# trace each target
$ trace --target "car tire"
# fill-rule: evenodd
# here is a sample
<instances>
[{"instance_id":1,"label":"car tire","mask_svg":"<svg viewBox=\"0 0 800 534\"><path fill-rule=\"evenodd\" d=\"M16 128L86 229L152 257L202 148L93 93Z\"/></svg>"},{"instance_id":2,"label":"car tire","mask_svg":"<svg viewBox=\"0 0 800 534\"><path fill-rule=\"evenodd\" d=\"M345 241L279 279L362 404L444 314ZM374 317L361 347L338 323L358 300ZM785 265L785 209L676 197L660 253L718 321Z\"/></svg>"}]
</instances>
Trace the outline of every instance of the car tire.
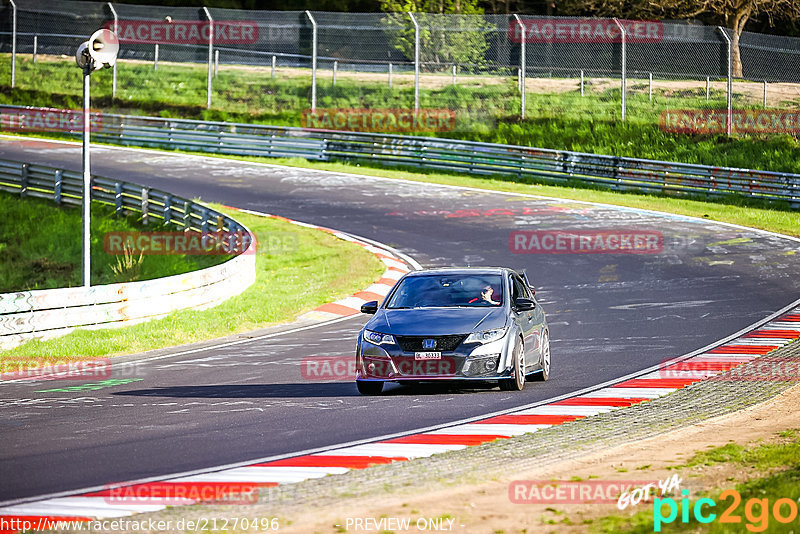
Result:
<instances>
[{"instance_id":1,"label":"car tire","mask_svg":"<svg viewBox=\"0 0 800 534\"><path fill-rule=\"evenodd\" d=\"M525 373L524 368L525 364L524 359L524 347L521 339L518 339L513 350L513 363L514 367L512 373L512 377L507 379L503 379L499 381L500 389L504 391L522 391L525 384Z\"/></svg>"},{"instance_id":2,"label":"car tire","mask_svg":"<svg viewBox=\"0 0 800 534\"><path fill-rule=\"evenodd\" d=\"M542 335L540 353L541 351L541 358L540 362L542 369L540 372L536 372L533 379L537 381L545 381L549 379L551 370L551 358L549 336L549 332L545 330Z\"/></svg>"},{"instance_id":3,"label":"car tire","mask_svg":"<svg viewBox=\"0 0 800 534\"><path fill-rule=\"evenodd\" d=\"M360 381L356 381L357 388L360 394L365 395L377 395L381 393L383 388L384 382L382 381L362 381L358 380Z\"/></svg>"}]
</instances>

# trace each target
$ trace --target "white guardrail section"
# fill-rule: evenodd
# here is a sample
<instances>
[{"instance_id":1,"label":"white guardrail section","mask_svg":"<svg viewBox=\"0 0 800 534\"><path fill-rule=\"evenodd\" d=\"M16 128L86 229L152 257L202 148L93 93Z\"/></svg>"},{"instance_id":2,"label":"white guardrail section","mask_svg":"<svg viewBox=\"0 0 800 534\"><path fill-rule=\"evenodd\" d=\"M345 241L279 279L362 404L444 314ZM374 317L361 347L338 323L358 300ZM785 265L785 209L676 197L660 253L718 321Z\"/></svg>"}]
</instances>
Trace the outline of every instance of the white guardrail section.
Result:
<instances>
[{"instance_id":1,"label":"white guardrail section","mask_svg":"<svg viewBox=\"0 0 800 534\"><path fill-rule=\"evenodd\" d=\"M486 175L510 175L556 183L582 183L616 191L635 191L654 194L689 195L710 198L738 195L743 197L783 201L795 209L800 209L800 174L743 169L642 159L441 138L354 132L193 120L103 114L94 129L93 140L114 144L235 155L270 157L297 157L325 161L339 160L407 166L439 171ZM0 105L0 123L18 131L27 131L21 124L30 124L28 131L35 131L37 121L44 127L51 122L58 125L58 132L80 134L79 113L61 110ZM64 123L65 114L71 114L75 124Z\"/></svg>"},{"instance_id":2,"label":"white guardrail section","mask_svg":"<svg viewBox=\"0 0 800 534\"><path fill-rule=\"evenodd\" d=\"M77 328L104 328L128 325L165 316L175 310L209 308L242 292L255 281L255 240L251 239L248 249L224 263L192 272L151 280L95 286L88 289L81 287L26 291L0 294L0 349L9 349L31 339L47 339L66 334ZM143 223L156 218L179 229L205 232L214 231L251 233L241 223L210 208L168 193L129 183L92 176L92 199L116 207L117 214L127 211L141 212ZM26 196L52 199L55 203L81 205L82 175L78 172L0 159L0 190Z\"/></svg>"}]
</instances>

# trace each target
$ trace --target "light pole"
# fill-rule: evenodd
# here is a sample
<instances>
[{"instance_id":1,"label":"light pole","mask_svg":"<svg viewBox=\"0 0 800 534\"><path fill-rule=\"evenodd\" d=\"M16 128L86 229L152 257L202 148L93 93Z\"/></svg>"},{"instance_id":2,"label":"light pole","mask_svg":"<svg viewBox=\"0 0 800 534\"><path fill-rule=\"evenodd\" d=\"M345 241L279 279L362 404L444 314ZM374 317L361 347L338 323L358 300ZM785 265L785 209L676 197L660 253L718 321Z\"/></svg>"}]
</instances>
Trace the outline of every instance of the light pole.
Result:
<instances>
[{"instance_id":1,"label":"light pole","mask_svg":"<svg viewBox=\"0 0 800 534\"><path fill-rule=\"evenodd\" d=\"M82 255L82 275L84 287L90 287L90 214L91 192L90 157L90 76L93 71L101 67L110 68L115 64L119 48L118 40L115 33L107 29L100 29L93 34L89 40L82 43L78 48L76 54L76 63L83 71L83 190L82 213L83 238Z\"/></svg>"}]
</instances>

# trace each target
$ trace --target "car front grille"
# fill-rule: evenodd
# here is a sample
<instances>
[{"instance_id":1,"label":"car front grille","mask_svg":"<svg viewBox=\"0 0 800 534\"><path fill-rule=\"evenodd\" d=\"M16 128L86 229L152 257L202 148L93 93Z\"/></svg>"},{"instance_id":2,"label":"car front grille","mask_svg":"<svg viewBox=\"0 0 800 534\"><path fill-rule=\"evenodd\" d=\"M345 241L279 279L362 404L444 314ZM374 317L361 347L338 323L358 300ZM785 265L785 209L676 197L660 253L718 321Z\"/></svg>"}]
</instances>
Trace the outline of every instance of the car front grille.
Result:
<instances>
[{"instance_id":1,"label":"car front grille","mask_svg":"<svg viewBox=\"0 0 800 534\"><path fill-rule=\"evenodd\" d=\"M453 335L449 336L395 336L398 343L404 352L414 352L429 351L448 352L456 349L466 337L465 335ZM423 348L423 340L432 339L436 340L436 344L435 348Z\"/></svg>"}]
</instances>

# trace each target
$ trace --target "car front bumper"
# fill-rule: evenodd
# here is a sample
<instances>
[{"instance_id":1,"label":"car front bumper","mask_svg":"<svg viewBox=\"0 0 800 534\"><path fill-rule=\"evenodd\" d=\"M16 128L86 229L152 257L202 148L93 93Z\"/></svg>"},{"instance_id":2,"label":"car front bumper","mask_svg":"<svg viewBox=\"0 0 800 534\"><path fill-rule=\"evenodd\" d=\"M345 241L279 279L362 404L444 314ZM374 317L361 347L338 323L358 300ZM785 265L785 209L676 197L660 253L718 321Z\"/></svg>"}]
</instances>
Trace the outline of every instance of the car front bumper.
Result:
<instances>
[{"instance_id":1,"label":"car front bumper","mask_svg":"<svg viewBox=\"0 0 800 534\"><path fill-rule=\"evenodd\" d=\"M414 352L403 351L398 345L377 345L361 340L357 351L357 380L395 381L414 380L495 380L507 378L512 374L506 336L502 339L481 345L475 344L461 345L454 350L441 353L441 359L416 359Z\"/></svg>"}]
</instances>

